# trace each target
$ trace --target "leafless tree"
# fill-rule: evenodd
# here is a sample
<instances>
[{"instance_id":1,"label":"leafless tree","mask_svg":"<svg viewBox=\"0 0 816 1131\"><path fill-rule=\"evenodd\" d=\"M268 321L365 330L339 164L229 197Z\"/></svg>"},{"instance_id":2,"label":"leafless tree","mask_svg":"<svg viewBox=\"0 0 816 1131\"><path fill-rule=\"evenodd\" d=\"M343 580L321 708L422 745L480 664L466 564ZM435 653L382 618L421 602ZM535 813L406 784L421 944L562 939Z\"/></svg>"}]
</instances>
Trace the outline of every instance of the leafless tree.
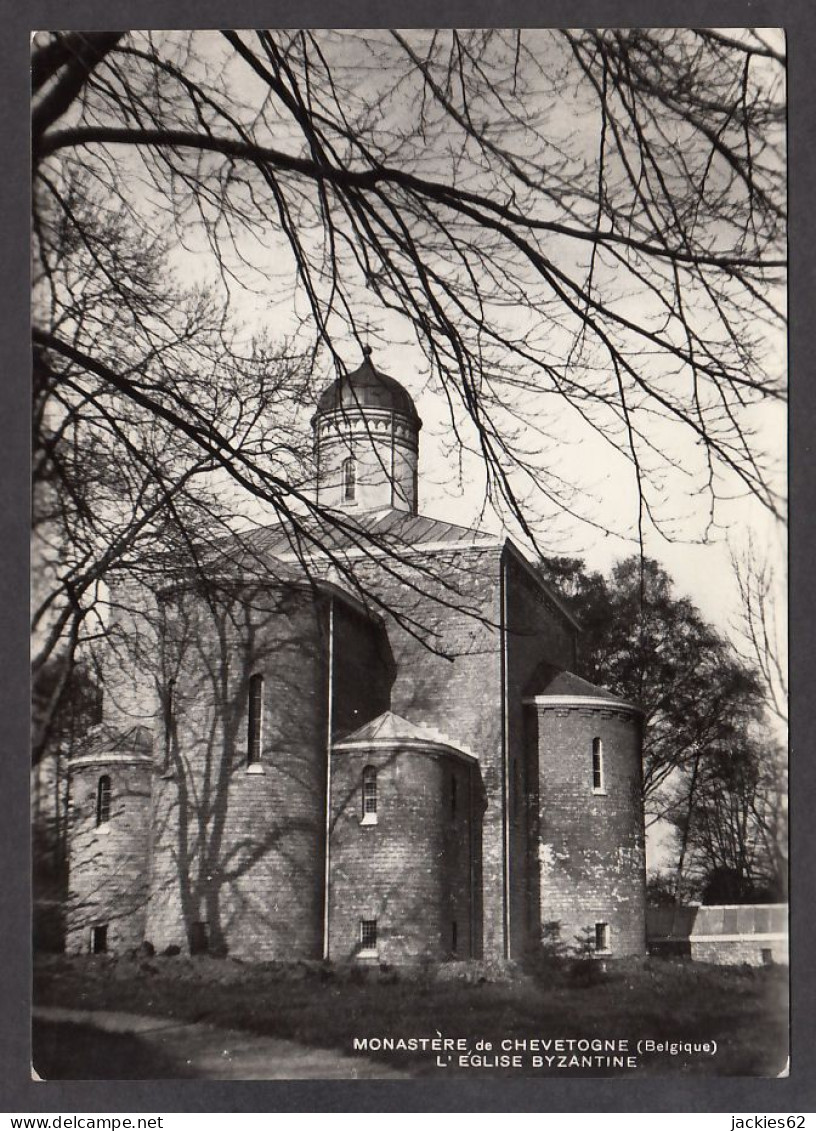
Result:
<instances>
[{"instance_id":1,"label":"leafless tree","mask_svg":"<svg viewBox=\"0 0 816 1131\"><path fill-rule=\"evenodd\" d=\"M409 33L382 31L45 35L34 53L34 136L36 201L48 194L63 208L67 173L79 166L106 197L120 200L143 225L169 216L181 241L211 253L222 285L261 288L276 301L293 299L312 338L343 369L342 342L371 308L396 312L422 347L457 421L470 416L495 496L528 525L522 504L533 488L562 507L576 505L568 485L530 453L530 394L574 415L630 459L642 521L666 522L667 468L678 470L713 501L736 483L776 511L782 507L750 428L746 408L783 394L768 352L768 328L779 327L784 232L784 60L769 38L753 31L732 38L706 30L509 32L487 31ZM161 388L141 389L89 340L52 319L34 330L38 346L95 374L127 397L149 397L151 410L204 443L194 405L173 403ZM207 454L240 477L242 461L210 430ZM267 485L282 507L291 489L271 480ZM83 223L66 212L65 223L82 239Z\"/></svg>"},{"instance_id":2,"label":"leafless tree","mask_svg":"<svg viewBox=\"0 0 816 1131\"><path fill-rule=\"evenodd\" d=\"M788 713L788 691L783 619L779 615L780 593L777 573L769 557L760 553L750 540L747 546L741 553L732 552L731 561L740 599L738 616L734 627L734 634L739 652L759 673L762 679L767 708L782 724L787 725Z\"/></svg>"},{"instance_id":3,"label":"leafless tree","mask_svg":"<svg viewBox=\"0 0 816 1131\"><path fill-rule=\"evenodd\" d=\"M182 555L198 563L214 540L229 534L235 513L204 447L150 408L149 397L126 397L94 372L64 354L34 350L34 446L33 450L35 583L33 597L34 675L43 690L35 717L35 758L47 743L79 649L107 633L112 588L136 577L153 588ZM207 290L181 287L168 269L166 244L159 235L135 230L120 205L107 206L92 196L82 176L66 186L59 204L53 199L38 208L35 235L35 294L37 315L70 329L71 341L93 340L97 357L129 374L135 390L150 385L166 390L169 399L186 399L217 422L223 436L240 444L258 462L296 480L310 473L309 453L290 424L306 379L297 359L258 340L241 345L237 332Z\"/></svg>"}]
</instances>

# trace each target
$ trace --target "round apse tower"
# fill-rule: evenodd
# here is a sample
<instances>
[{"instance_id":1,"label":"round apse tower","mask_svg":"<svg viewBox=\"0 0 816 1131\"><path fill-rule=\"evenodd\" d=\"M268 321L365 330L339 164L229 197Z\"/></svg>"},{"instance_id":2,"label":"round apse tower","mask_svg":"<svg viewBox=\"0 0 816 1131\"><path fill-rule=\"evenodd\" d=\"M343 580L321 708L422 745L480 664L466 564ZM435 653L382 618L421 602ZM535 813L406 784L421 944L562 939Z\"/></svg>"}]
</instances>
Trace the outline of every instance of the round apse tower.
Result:
<instances>
[{"instance_id":1,"label":"round apse tower","mask_svg":"<svg viewBox=\"0 0 816 1131\"><path fill-rule=\"evenodd\" d=\"M410 395L396 380L378 371L371 362L371 348L365 346L363 363L357 370L339 377L321 395L312 421L317 469L316 501L325 507L361 512L391 508L413 514L417 514L418 498L417 474L419 433L422 424Z\"/></svg>"},{"instance_id":2,"label":"round apse tower","mask_svg":"<svg viewBox=\"0 0 816 1131\"><path fill-rule=\"evenodd\" d=\"M567 671L560 671L544 664L536 674L525 698L530 753L538 771L538 885L540 920L569 946L587 946L597 953L620 957L645 954L645 842L642 794L642 711L633 705Z\"/></svg>"}]
</instances>

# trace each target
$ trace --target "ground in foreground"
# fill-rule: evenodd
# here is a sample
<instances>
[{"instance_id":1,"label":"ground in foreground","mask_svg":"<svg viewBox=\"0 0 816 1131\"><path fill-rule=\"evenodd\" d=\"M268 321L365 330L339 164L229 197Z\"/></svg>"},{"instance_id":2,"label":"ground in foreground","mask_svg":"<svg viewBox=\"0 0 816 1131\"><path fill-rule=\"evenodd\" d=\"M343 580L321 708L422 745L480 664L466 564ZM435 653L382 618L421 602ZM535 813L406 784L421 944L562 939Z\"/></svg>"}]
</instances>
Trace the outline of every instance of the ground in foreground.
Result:
<instances>
[{"instance_id":1,"label":"ground in foreground","mask_svg":"<svg viewBox=\"0 0 816 1131\"><path fill-rule=\"evenodd\" d=\"M713 1075L777 1076L785 1067L788 1043L788 984L786 968L722 968L659 958L579 968L550 966L533 974L460 963L433 970L337 969L314 963L248 965L227 959L170 957L133 958L40 956L35 963L34 1006L139 1014L219 1027L247 1035L297 1042L305 1050L333 1050L339 1056L382 1065L383 1073L545 1076L657 1075L678 1072ZM200 1074L184 1060L165 1062L140 1046L138 1033L98 1037L90 1017L88 1027L34 1021L33 1067L46 1079L122 1078L123 1073L149 1078ZM451 1052L431 1047L381 1048L378 1038L454 1040L465 1043ZM569 1045L569 1041L617 1042L600 1050ZM634 1056L635 1066L606 1062L606 1057ZM518 1055L517 1064L499 1058ZM668 1047L649 1048L648 1041Z\"/></svg>"}]
</instances>

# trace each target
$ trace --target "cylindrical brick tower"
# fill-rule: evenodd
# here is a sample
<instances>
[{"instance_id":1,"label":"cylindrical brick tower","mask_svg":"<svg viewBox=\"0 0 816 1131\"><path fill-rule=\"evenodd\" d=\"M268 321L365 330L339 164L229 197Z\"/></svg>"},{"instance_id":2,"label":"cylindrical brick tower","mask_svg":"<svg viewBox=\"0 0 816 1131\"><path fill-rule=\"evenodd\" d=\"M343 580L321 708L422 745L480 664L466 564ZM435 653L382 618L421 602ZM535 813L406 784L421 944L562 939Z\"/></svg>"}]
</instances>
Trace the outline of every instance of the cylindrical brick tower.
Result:
<instances>
[{"instance_id":1,"label":"cylindrical brick tower","mask_svg":"<svg viewBox=\"0 0 816 1131\"><path fill-rule=\"evenodd\" d=\"M152 735L146 727L136 726L126 732L117 734L104 727L98 728L83 754L70 763L69 872L69 894L66 918L66 949L70 952L120 952L136 946L143 941L148 898L149 831L151 815Z\"/></svg>"},{"instance_id":2,"label":"cylindrical brick tower","mask_svg":"<svg viewBox=\"0 0 816 1131\"><path fill-rule=\"evenodd\" d=\"M173 945L192 952L226 953L250 961L321 957L322 901L327 745L327 691L325 609L308 586L236 581L222 591L178 587L168 599L167 664L173 687L164 689L169 710L162 770L154 785L150 904L145 936L160 952Z\"/></svg>"},{"instance_id":3,"label":"cylindrical brick tower","mask_svg":"<svg viewBox=\"0 0 816 1131\"><path fill-rule=\"evenodd\" d=\"M645 954L645 863L643 809L641 795L642 759L641 710L569 672L550 672L540 674L534 694L526 697L531 760L538 773L538 871L542 932L573 948L617 957Z\"/></svg>"},{"instance_id":4,"label":"cylindrical brick tower","mask_svg":"<svg viewBox=\"0 0 816 1131\"><path fill-rule=\"evenodd\" d=\"M335 380L322 394L312 421L317 469L316 502L328 507L347 510L353 513L391 508L417 514L417 493L418 440L421 423L411 397L397 381L375 369L370 358L371 350L366 346L363 364L356 370Z\"/></svg>"},{"instance_id":5,"label":"cylindrical brick tower","mask_svg":"<svg viewBox=\"0 0 816 1131\"><path fill-rule=\"evenodd\" d=\"M331 959L405 963L421 959L442 960L469 958L478 954L480 906L477 893L480 876L480 825L484 805L478 763L470 753L434 731L387 712L334 745L332 760L332 831L330 845L330 913L329 952Z\"/></svg>"}]
</instances>

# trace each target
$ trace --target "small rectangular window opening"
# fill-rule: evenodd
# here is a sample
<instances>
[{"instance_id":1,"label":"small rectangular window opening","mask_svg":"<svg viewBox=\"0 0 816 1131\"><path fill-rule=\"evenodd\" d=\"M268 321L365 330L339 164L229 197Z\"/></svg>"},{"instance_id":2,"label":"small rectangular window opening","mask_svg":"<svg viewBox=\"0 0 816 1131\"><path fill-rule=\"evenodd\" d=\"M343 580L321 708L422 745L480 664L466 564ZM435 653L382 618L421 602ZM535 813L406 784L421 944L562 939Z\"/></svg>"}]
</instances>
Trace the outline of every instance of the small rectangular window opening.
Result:
<instances>
[{"instance_id":1,"label":"small rectangular window opening","mask_svg":"<svg viewBox=\"0 0 816 1131\"><path fill-rule=\"evenodd\" d=\"M762 948L761 953L762 965L769 966L774 964L772 948Z\"/></svg>"},{"instance_id":2,"label":"small rectangular window opening","mask_svg":"<svg viewBox=\"0 0 816 1131\"><path fill-rule=\"evenodd\" d=\"M592 754L593 792L603 792L604 788L603 759L603 745L601 739L597 737L593 739Z\"/></svg>"},{"instance_id":3,"label":"small rectangular window opening","mask_svg":"<svg viewBox=\"0 0 816 1131\"><path fill-rule=\"evenodd\" d=\"M451 952L455 955L458 951L458 925L456 920L451 921Z\"/></svg>"},{"instance_id":4,"label":"small rectangular window opening","mask_svg":"<svg viewBox=\"0 0 816 1131\"><path fill-rule=\"evenodd\" d=\"M91 938L91 952L95 954L107 953L107 944L108 926L105 924L92 927Z\"/></svg>"},{"instance_id":5,"label":"small rectangular window opening","mask_svg":"<svg viewBox=\"0 0 816 1131\"><path fill-rule=\"evenodd\" d=\"M261 762L263 710L263 675L257 674L250 677L249 686L248 733L248 761L250 765Z\"/></svg>"},{"instance_id":6,"label":"small rectangular window opening","mask_svg":"<svg viewBox=\"0 0 816 1131\"><path fill-rule=\"evenodd\" d=\"M598 952L605 952L610 949L609 936L609 927L608 923L602 922L595 923L595 950Z\"/></svg>"},{"instance_id":7,"label":"small rectangular window opening","mask_svg":"<svg viewBox=\"0 0 816 1131\"><path fill-rule=\"evenodd\" d=\"M371 951L376 950L377 944L377 919L363 919L360 923L360 942L362 951Z\"/></svg>"}]
</instances>

